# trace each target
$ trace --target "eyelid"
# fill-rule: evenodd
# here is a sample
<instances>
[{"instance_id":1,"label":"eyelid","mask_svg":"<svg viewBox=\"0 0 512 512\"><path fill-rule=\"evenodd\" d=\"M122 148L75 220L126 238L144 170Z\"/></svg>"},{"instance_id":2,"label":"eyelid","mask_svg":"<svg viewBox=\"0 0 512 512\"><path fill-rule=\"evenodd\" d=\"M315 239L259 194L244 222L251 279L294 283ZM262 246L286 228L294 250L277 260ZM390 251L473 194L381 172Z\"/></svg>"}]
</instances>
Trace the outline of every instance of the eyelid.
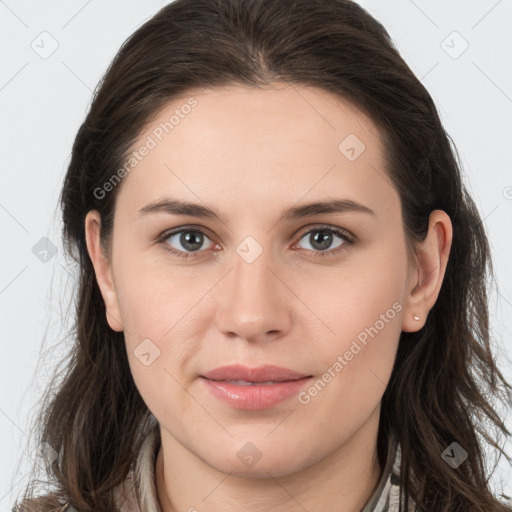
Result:
<instances>
[{"instance_id":1,"label":"eyelid","mask_svg":"<svg viewBox=\"0 0 512 512\"><path fill-rule=\"evenodd\" d=\"M211 231L203 226L197 225L185 225L174 228L171 228L163 231L156 237L155 242L158 243L162 242L166 240L171 236L178 234L184 231L195 231L199 232L203 234L210 239L214 238L210 235Z\"/></svg>"},{"instance_id":2,"label":"eyelid","mask_svg":"<svg viewBox=\"0 0 512 512\"><path fill-rule=\"evenodd\" d=\"M302 228L296 233L300 233L300 238L312 231L320 230L324 230L332 231L344 236L352 242L355 242L356 238L351 232L344 228L327 224L314 224L304 227L306 228ZM304 229L304 231L301 230Z\"/></svg>"}]
</instances>

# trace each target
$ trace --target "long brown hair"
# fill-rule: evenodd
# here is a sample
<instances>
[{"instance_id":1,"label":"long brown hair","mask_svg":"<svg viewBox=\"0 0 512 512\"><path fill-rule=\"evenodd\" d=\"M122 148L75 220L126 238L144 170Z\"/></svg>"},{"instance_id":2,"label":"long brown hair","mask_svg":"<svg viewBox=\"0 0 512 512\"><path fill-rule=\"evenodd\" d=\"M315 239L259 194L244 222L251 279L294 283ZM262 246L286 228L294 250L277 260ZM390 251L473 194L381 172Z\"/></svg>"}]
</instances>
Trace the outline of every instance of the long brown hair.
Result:
<instances>
[{"instance_id":1,"label":"long brown hair","mask_svg":"<svg viewBox=\"0 0 512 512\"><path fill-rule=\"evenodd\" d=\"M453 226L452 248L440 294L421 331L401 334L395 365L382 401L377 451L382 462L391 430L397 433L402 449L401 488L425 511L501 512L509 509L490 490L483 449L489 444L510 461L493 435L511 436L498 413L497 403L508 402L511 388L498 369L491 353L488 308L488 283L493 277L489 246L480 215L462 180L460 160L449 136L444 130L431 96L402 59L384 27L357 4L347 0L175 0L146 22L123 44L95 92L91 107L77 134L61 195L65 246L79 267L74 343L65 372L45 396L35 427L40 442L46 442L59 454L45 474L55 491L32 503L33 488L28 485L24 497L40 511L55 510L55 496L67 497L80 512L117 511L112 490L125 479L150 426L151 414L137 390L129 368L123 334L111 330L106 320L106 312L85 243L84 220L88 210L99 210L102 220L102 241L108 247L118 186L105 194L96 193L123 166L139 133L166 103L194 88L238 84L258 87L278 81L318 87L351 102L374 121L384 138L388 176L400 194L406 240L410 244L425 239L430 211L441 209L449 215ZM466 462L453 470L440 455L454 441L470 454Z\"/></svg>"}]
</instances>

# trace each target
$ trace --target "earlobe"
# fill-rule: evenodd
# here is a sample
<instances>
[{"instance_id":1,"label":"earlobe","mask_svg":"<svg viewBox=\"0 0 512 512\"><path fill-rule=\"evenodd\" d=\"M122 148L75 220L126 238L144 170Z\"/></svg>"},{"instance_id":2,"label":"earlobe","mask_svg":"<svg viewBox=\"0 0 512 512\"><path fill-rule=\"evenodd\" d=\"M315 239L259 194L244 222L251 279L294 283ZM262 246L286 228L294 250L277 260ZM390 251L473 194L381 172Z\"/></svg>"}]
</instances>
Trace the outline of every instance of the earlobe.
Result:
<instances>
[{"instance_id":1,"label":"earlobe","mask_svg":"<svg viewBox=\"0 0 512 512\"><path fill-rule=\"evenodd\" d=\"M408 294L402 324L402 332L415 332L422 328L430 310L434 306L439 294L445 274L452 242L452 225L449 217L443 210L434 210L429 216L429 227L426 239L417 246L416 257L416 270L411 275Z\"/></svg>"},{"instance_id":2,"label":"earlobe","mask_svg":"<svg viewBox=\"0 0 512 512\"><path fill-rule=\"evenodd\" d=\"M116 291L112 275L112 266L100 243L100 236L101 218L97 210L88 211L85 221L85 235L88 252L94 267L97 282L99 287L105 304L107 321L110 327L115 331L121 332L123 329Z\"/></svg>"}]
</instances>

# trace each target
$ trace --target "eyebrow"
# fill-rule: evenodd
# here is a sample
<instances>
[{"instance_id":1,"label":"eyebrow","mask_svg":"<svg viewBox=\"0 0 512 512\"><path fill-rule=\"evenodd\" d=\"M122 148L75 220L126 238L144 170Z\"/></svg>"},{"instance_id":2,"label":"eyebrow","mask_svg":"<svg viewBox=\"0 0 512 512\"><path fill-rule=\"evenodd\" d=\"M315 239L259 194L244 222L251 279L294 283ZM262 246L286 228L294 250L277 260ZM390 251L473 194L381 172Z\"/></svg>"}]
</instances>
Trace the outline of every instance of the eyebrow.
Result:
<instances>
[{"instance_id":1,"label":"eyebrow","mask_svg":"<svg viewBox=\"0 0 512 512\"><path fill-rule=\"evenodd\" d=\"M292 207L284 211L280 217L280 221L287 220L293 220L323 214L354 212L358 212L375 215L375 212L368 207L354 201L347 199L334 199L336 200L319 201L313 202L298 206ZM166 198L146 205L138 210L141 216L154 213L163 213L201 218L207 218L219 220L224 223L224 221L218 213L208 207L198 204L175 199Z\"/></svg>"}]
</instances>

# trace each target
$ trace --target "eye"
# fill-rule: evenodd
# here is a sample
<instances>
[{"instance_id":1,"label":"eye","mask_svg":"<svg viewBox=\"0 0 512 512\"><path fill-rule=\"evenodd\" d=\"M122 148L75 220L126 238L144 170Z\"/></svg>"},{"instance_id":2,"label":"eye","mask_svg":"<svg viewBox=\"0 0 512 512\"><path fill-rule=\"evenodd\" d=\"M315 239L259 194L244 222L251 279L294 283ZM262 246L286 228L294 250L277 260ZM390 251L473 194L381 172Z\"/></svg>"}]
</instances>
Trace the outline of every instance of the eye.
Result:
<instances>
[{"instance_id":1,"label":"eye","mask_svg":"<svg viewBox=\"0 0 512 512\"><path fill-rule=\"evenodd\" d=\"M351 237L345 230L338 228L334 228L326 226L320 226L305 233L300 239L306 239L313 251L313 257L321 256L322 257L335 255L354 243L353 239ZM329 250L333 242L333 235L342 241L336 245L334 249Z\"/></svg>"},{"instance_id":2,"label":"eye","mask_svg":"<svg viewBox=\"0 0 512 512\"><path fill-rule=\"evenodd\" d=\"M306 232L301 238L301 240L309 236L307 240L311 248L313 256L332 256L354 244L354 241L349 233L342 229L325 226L320 226ZM164 248L168 252L179 257L186 258L198 256L195 253L201 252L205 239L210 240L202 230L189 227L163 233L157 240ZM328 250L332 244L333 240L333 235L341 240L334 249ZM182 247L172 247L172 243Z\"/></svg>"},{"instance_id":3,"label":"eye","mask_svg":"<svg viewBox=\"0 0 512 512\"><path fill-rule=\"evenodd\" d=\"M198 250L202 247L205 238L208 239L205 233L198 229L187 228L176 231L164 233L158 241L163 244L165 250L180 257L187 258L195 255L194 252L201 252ZM183 249L180 248L176 249L170 246L170 241L175 238L174 243L180 245ZM186 251L192 251L189 253Z\"/></svg>"}]
</instances>

